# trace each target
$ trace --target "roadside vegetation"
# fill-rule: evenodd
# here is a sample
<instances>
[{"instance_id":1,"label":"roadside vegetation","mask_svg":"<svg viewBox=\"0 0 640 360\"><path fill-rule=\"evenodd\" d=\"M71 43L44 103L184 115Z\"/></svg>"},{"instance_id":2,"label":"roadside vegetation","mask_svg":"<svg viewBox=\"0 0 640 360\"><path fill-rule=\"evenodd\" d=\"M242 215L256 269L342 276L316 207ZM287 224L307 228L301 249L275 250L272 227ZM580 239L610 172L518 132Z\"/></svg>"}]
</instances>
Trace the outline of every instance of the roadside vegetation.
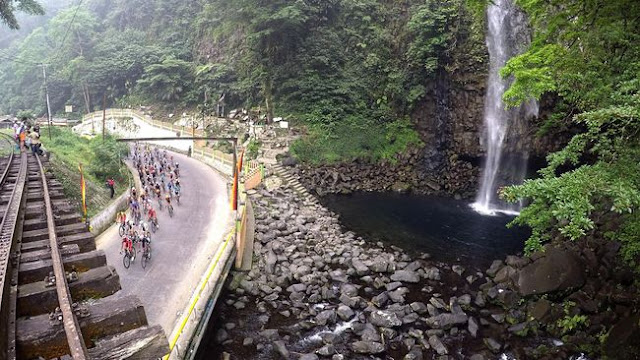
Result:
<instances>
[{"instance_id":1,"label":"roadside vegetation","mask_svg":"<svg viewBox=\"0 0 640 360\"><path fill-rule=\"evenodd\" d=\"M53 127L51 133L53 138L49 140L46 127L41 130L41 139L46 150L51 153L50 161L48 166L58 180L62 183L65 195L80 207L81 201L80 175L78 165L82 162L86 186L86 194L88 215L92 216L104 208L111 201L109 191L105 184L107 177L113 177L116 183L116 197L129 187L130 175L126 167L120 159L128 154L128 147L123 143L116 142L114 137L109 136L103 141L101 136L90 139L75 135L70 129Z\"/></svg>"}]
</instances>

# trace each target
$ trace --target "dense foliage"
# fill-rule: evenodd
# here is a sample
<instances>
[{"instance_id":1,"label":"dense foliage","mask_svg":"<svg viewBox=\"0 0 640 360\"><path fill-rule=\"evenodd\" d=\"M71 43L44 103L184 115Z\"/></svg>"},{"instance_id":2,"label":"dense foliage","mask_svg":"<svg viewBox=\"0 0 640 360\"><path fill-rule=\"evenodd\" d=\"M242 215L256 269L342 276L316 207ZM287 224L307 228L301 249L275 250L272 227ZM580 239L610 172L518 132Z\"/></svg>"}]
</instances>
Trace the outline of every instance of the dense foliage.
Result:
<instances>
[{"instance_id":1,"label":"dense foliage","mask_svg":"<svg viewBox=\"0 0 640 360\"><path fill-rule=\"evenodd\" d=\"M55 113L61 112L66 104L73 104L78 112L88 112L101 107L104 98L108 104L132 105L157 103L194 109L206 99L211 103L224 94L228 109L239 107L254 108L269 118L282 116L302 121L317 142L307 141L297 144L296 153L302 160L318 162L343 160L355 157L370 159L393 158L394 154L420 142L408 119L436 77L461 71L481 70L486 56L481 22L470 16L463 0L408 0L388 2L369 0L196 0L184 1L162 0L89 0L81 7L67 8L21 41L14 42L10 50L19 60L0 65L0 79L6 86L0 90L0 113L31 109L38 114L45 113L40 63L47 63L52 108Z\"/></svg>"},{"instance_id":2,"label":"dense foliage","mask_svg":"<svg viewBox=\"0 0 640 360\"><path fill-rule=\"evenodd\" d=\"M534 233L527 243L527 250L538 250L543 242L551 240L556 232L563 238L576 240L592 233L598 225L597 218L612 213L621 226L608 234L611 238L622 241L624 257L632 263L640 258L640 238L636 230L640 227L640 219L637 214L640 206L640 74L640 6L636 0L597 1L577 0L518 0L517 2L529 16L534 30L534 38L528 51L510 60L502 72L504 76L514 76L515 82L505 94L505 99L511 104L517 104L531 97L538 98L547 93L556 93L560 100L555 113L550 119L549 129L572 128L580 129L563 150L549 155L548 166L540 171L541 177L504 190L504 195L508 200L527 199L531 201L515 222L529 225Z\"/></svg>"}]
</instances>

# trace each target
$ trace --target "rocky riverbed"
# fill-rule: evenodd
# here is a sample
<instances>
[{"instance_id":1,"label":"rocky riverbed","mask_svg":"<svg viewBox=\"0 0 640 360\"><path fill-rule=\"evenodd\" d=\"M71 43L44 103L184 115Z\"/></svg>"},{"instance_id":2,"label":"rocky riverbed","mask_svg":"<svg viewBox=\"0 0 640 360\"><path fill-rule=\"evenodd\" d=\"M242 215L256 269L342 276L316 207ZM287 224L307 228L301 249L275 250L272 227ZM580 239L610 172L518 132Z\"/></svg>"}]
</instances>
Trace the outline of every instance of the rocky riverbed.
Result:
<instances>
[{"instance_id":1,"label":"rocky riverbed","mask_svg":"<svg viewBox=\"0 0 640 360\"><path fill-rule=\"evenodd\" d=\"M615 359L636 359L638 328L638 290L628 273L612 272L617 249L608 245L597 249L570 247L548 247L546 251L526 258L513 256L494 261L489 269L470 269L463 264L432 261L429 254L410 255L402 249L382 243L370 243L351 232L343 231L335 215L317 203L304 203L290 188L282 187L271 191L259 190L250 195L256 214L256 234L253 269L247 273L236 273L219 302L211 331L213 340L200 351L200 358L263 359L498 359L571 359L583 352L600 355L604 353Z\"/></svg>"}]
</instances>

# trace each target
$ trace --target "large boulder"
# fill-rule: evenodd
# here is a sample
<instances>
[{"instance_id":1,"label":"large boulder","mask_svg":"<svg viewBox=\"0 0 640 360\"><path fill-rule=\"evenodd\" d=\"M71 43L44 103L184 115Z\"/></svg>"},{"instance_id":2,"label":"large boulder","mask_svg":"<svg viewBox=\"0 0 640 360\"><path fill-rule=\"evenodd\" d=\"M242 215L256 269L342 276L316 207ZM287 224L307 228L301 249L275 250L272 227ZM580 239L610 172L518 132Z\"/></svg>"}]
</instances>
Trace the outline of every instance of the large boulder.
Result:
<instances>
[{"instance_id":1,"label":"large boulder","mask_svg":"<svg viewBox=\"0 0 640 360\"><path fill-rule=\"evenodd\" d=\"M585 283L584 271L585 265L577 254L569 250L561 249L553 247L546 247L546 256L540 258L523 268L520 272L518 282L519 292L524 296L549 293L580 287Z\"/></svg>"}]
</instances>

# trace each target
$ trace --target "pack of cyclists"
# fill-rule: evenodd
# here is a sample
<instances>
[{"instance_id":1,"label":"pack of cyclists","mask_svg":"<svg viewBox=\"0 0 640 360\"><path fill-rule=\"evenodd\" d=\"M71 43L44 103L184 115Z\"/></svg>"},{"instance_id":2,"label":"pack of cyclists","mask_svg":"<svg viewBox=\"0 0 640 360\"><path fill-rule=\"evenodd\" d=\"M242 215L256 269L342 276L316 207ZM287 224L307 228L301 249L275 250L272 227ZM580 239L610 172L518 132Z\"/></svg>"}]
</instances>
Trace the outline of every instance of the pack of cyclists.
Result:
<instances>
[{"instance_id":1,"label":"pack of cyclists","mask_svg":"<svg viewBox=\"0 0 640 360\"><path fill-rule=\"evenodd\" d=\"M119 231L121 238L121 254L125 253L124 264L128 269L131 260L135 259L136 253L142 251L143 255L143 268L145 264L145 258L150 256L151 233L159 229L157 212L152 199L156 197L158 210L162 210L165 204L171 217L173 215L173 208L172 199L179 205L181 190L179 164L167 151L137 144L133 147L132 156L133 165L137 170L143 187L139 194L135 187L130 190L129 201L130 219L128 220L125 212L118 213L117 220L120 224ZM137 242L141 244L137 251L135 250Z\"/></svg>"}]
</instances>

